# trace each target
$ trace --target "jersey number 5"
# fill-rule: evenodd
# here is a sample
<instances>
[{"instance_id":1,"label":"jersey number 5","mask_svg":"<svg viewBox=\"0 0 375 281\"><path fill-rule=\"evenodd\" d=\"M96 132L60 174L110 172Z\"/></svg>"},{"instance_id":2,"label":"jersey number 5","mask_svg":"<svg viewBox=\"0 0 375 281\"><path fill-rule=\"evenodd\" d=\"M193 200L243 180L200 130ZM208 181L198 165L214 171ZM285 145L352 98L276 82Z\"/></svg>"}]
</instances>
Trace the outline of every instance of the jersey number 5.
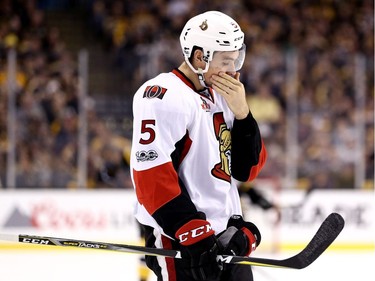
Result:
<instances>
[{"instance_id":1,"label":"jersey number 5","mask_svg":"<svg viewBox=\"0 0 375 281\"><path fill-rule=\"evenodd\" d=\"M152 143L155 139L155 132L153 128L151 127L155 126L155 120L142 120L141 129L141 134L149 133L148 134L148 138L140 138L140 139L139 143L144 145Z\"/></svg>"}]
</instances>

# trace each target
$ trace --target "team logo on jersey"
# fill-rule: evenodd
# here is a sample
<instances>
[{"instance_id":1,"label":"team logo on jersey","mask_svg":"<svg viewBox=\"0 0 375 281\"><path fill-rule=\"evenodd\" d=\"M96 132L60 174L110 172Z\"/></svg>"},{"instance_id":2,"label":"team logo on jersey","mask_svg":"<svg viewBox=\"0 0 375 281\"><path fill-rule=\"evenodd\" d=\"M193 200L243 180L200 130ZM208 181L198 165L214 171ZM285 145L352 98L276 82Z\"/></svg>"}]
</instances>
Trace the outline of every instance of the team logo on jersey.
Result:
<instances>
[{"instance_id":1,"label":"team logo on jersey","mask_svg":"<svg viewBox=\"0 0 375 281\"><path fill-rule=\"evenodd\" d=\"M164 96L167 90L166 88L161 87L157 85L153 85L151 86L147 86L144 92L143 97L148 99L157 98L162 99Z\"/></svg>"},{"instance_id":2,"label":"team logo on jersey","mask_svg":"<svg viewBox=\"0 0 375 281\"><path fill-rule=\"evenodd\" d=\"M143 151L137 151L136 154L136 158L138 162L152 161L156 159L158 156L157 152L155 150L151 150L147 151L141 150Z\"/></svg>"},{"instance_id":3,"label":"team logo on jersey","mask_svg":"<svg viewBox=\"0 0 375 281\"><path fill-rule=\"evenodd\" d=\"M222 112L218 113L215 113L213 117L215 135L219 143L220 159L222 160L213 167L210 173L217 178L230 182L231 180L230 164L231 148L231 134L224 120L223 113Z\"/></svg>"},{"instance_id":4,"label":"team logo on jersey","mask_svg":"<svg viewBox=\"0 0 375 281\"><path fill-rule=\"evenodd\" d=\"M211 108L210 107L210 106L204 98L200 97L202 101L201 107L203 107L201 108L207 112L209 112Z\"/></svg>"}]
</instances>

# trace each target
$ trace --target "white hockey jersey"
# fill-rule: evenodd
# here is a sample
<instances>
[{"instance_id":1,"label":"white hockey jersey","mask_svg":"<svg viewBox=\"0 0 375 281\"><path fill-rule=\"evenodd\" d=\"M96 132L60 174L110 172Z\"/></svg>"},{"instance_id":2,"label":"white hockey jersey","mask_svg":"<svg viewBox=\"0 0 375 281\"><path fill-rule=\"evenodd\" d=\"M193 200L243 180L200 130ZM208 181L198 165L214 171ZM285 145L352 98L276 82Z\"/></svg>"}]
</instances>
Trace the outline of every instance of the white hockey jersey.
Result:
<instances>
[{"instance_id":1,"label":"white hockey jersey","mask_svg":"<svg viewBox=\"0 0 375 281\"><path fill-rule=\"evenodd\" d=\"M151 226L172 238L178 222L187 218L198 211L204 213L217 234L226 228L229 217L234 214L241 214L241 206L236 184L231 173L231 131L234 121L234 116L221 96L208 88L201 92L197 92L189 79L176 69L169 73L163 73L148 81L139 88L134 97L133 104L133 133L131 159L132 180L137 194L138 202L135 211L135 216L140 223ZM265 160L265 150L262 142L258 150L261 156L252 173L251 178L256 176Z\"/></svg>"}]
</instances>

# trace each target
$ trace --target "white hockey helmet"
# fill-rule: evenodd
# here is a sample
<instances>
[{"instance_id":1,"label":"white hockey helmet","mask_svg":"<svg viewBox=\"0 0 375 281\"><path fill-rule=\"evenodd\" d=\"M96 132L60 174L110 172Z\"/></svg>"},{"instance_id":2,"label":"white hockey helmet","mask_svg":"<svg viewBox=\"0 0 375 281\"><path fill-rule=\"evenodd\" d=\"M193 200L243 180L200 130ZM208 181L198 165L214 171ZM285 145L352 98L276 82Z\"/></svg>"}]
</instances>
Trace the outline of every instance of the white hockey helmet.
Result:
<instances>
[{"instance_id":1,"label":"white hockey helmet","mask_svg":"<svg viewBox=\"0 0 375 281\"><path fill-rule=\"evenodd\" d=\"M203 58L207 64L205 70L202 71L203 73L207 71L209 63L212 59L215 51L234 51L238 50L241 51L239 57L236 61L236 70L239 70L242 66L244 61L245 55L244 34L236 21L224 13L217 11L208 11L191 18L185 25L180 36L180 42L185 60L192 70L197 73L199 72L193 68L189 61L190 56L192 55L193 47L196 46L202 48L204 57Z\"/></svg>"}]
</instances>

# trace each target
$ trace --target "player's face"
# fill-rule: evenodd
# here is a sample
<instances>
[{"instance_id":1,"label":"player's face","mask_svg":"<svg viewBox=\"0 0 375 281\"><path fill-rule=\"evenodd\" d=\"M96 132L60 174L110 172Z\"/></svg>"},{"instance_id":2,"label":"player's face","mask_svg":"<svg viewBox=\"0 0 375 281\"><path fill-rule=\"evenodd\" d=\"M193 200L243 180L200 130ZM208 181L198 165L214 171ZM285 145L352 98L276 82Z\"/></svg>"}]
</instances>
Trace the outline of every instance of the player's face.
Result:
<instances>
[{"instance_id":1,"label":"player's face","mask_svg":"<svg viewBox=\"0 0 375 281\"><path fill-rule=\"evenodd\" d=\"M214 74L218 75L219 72L224 72L233 77L234 77L237 71L237 63L239 55L239 51L231 51L229 52L215 52L209 66L209 68L205 76L206 84L211 85L212 83L212 75Z\"/></svg>"}]
</instances>

